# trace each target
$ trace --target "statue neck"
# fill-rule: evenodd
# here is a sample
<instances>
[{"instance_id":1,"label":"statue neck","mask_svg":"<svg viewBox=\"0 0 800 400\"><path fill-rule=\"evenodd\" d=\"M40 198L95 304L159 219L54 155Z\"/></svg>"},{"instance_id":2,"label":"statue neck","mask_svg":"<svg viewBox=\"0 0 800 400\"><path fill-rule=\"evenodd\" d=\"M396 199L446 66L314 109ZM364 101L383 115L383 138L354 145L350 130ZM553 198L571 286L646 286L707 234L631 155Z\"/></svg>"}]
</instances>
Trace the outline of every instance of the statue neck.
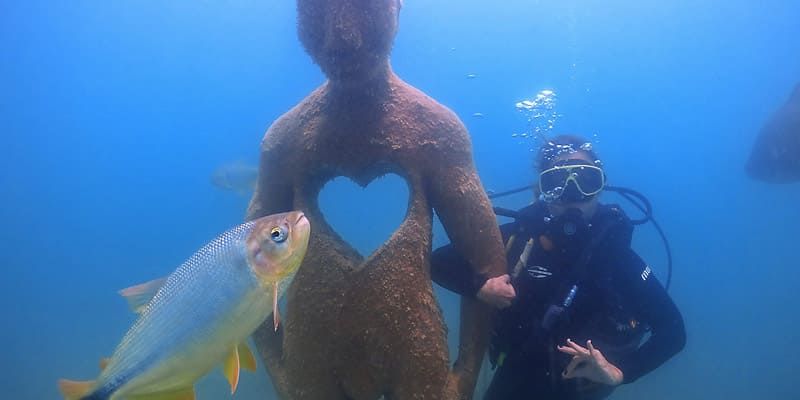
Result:
<instances>
[{"instance_id":1,"label":"statue neck","mask_svg":"<svg viewBox=\"0 0 800 400\"><path fill-rule=\"evenodd\" d=\"M356 78L340 79L329 79L327 83L328 92L333 100L342 99L372 102L386 99L390 93L391 84L392 80L395 75L387 59L384 65L376 69L369 75Z\"/></svg>"}]
</instances>

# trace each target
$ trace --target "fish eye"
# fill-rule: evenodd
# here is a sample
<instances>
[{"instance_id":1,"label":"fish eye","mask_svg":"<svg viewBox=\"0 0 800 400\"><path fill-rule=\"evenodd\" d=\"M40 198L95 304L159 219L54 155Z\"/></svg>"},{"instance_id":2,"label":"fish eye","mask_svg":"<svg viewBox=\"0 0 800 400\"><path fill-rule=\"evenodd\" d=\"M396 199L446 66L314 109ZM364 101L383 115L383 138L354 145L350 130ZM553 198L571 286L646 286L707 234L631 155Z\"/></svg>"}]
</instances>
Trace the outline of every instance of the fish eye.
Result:
<instances>
[{"instance_id":1,"label":"fish eye","mask_svg":"<svg viewBox=\"0 0 800 400\"><path fill-rule=\"evenodd\" d=\"M287 237L286 230L281 227L276 227L272 228L270 235L271 239L276 243L280 243L285 241Z\"/></svg>"}]
</instances>

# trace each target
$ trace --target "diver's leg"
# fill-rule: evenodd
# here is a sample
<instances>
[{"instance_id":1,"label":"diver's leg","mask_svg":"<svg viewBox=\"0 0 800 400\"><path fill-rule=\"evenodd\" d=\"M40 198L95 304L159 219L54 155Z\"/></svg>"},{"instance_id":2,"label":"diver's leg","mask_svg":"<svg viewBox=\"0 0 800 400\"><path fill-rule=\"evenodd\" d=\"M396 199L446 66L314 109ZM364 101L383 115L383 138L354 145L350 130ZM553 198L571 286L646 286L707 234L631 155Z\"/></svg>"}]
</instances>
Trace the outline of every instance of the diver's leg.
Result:
<instances>
[{"instance_id":1,"label":"diver's leg","mask_svg":"<svg viewBox=\"0 0 800 400\"><path fill-rule=\"evenodd\" d=\"M531 366L512 363L508 361L498 369L483 399L484 400L529 399L543 400L554 399L564 399L555 395L549 377L543 369L532 368Z\"/></svg>"},{"instance_id":2,"label":"diver's leg","mask_svg":"<svg viewBox=\"0 0 800 400\"><path fill-rule=\"evenodd\" d=\"M519 396L521 390L522 382L517 376L514 376L514 371L508 367L500 367L495 373L490 385L486 392L483 399L486 400L496 400L513 399Z\"/></svg>"}]
</instances>

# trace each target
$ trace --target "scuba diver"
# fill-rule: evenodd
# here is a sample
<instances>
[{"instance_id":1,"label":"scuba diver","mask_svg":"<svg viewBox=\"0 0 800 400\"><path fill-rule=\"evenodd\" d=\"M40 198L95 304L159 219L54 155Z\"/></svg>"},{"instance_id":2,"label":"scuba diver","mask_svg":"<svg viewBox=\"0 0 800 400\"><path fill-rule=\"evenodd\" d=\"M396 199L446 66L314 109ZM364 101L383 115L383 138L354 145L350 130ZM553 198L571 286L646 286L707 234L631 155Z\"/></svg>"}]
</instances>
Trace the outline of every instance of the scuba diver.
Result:
<instances>
[{"instance_id":1,"label":"scuba diver","mask_svg":"<svg viewBox=\"0 0 800 400\"><path fill-rule=\"evenodd\" d=\"M607 186L602 164L589 143L578 136L561 135L543 145L538 154L539 178L537 192L539 200L518 211L496 209L499 214L514 217L514 222L500 226L506 246L508 274L489 279L469 273L468 263L452 245L443 246L432 253L431 276L439 285L465 296L474 296L497 307L489 353L495 373L484 399L604 399L619 385L632 382L661 365L683 348L686 340L683 319L678 309L650 268L631 248L633 223L618 206L599 203L598 196Z\"/></svg>"}]
</instances>

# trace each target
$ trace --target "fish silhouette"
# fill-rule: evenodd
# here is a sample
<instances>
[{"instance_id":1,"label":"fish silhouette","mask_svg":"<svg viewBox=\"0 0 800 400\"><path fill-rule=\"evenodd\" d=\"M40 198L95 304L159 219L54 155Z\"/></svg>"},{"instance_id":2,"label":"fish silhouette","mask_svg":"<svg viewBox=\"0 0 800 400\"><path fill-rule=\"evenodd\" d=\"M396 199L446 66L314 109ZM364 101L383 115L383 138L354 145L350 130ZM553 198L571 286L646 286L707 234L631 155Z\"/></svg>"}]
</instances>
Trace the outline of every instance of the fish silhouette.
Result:
<instances>
[{"instance_id":1,"label":"fish silhouette","mask_svg":"<svg viewBox=\"0 0 800 400\"><path fill-rule=\"evenodd\" d=\"M754 179L770 183L787 183L800 181L800 84L798 84L787 102L775 112L760 131L746 165L746 172Z\"/></svg>"}]
</instances>

